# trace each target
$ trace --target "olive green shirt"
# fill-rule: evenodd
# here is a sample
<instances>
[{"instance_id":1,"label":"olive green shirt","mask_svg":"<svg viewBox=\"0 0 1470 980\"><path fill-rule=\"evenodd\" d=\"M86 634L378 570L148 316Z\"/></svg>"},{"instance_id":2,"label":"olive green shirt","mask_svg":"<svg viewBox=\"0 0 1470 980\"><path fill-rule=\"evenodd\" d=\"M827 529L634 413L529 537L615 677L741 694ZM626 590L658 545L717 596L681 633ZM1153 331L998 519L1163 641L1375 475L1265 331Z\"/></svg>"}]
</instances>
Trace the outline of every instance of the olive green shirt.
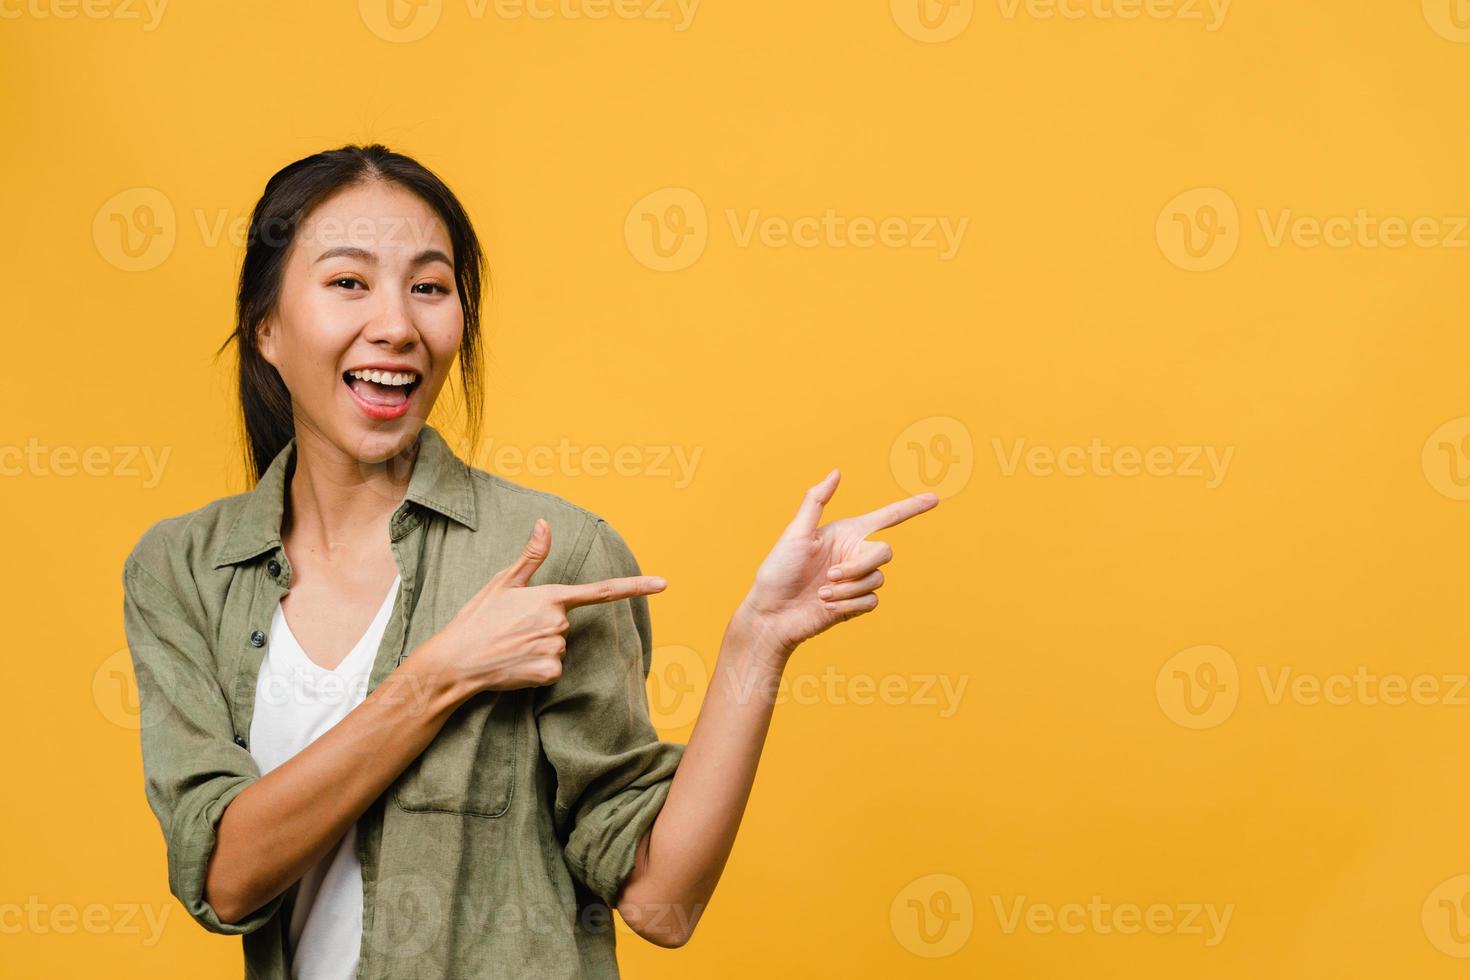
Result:
<instances>
[{"instance_id":1,"label":"olive green shirt","mask_svg":"<svg viewBox=\"0 0 1470 980\"><path fill-rule=\"evenodd\" d=\"M360 818L357 827L365 897L359 976L362 980L617 978L611 905L633 866L636 845L661 809L685 745L660 740L650 721L644 683L651 663L651 629L646 597L571 609L562 676L552 685L476 695L459 707L425 751ZM139 688L146 797L165 835L170 889L196 921L212 932L243 935L246 977L284 980L291 975L287 933L296 886L239 922L222 923L203 895L219 817L232 800L261 775L247 747L258 676L274 612L293 579L280 531L296 441L291 440L253 489L158 522L143 535L123 566L125 629ZM446 623L487 580L518 557L538 516L551 525L553 550L530 583L579 583L641 573L621 535L599 517L552 494L526 488L463 463L434 428L425 424L405 497L390 518L390 541L402 581L369 678L370 689Z\"/></svg>"}]
</instances>

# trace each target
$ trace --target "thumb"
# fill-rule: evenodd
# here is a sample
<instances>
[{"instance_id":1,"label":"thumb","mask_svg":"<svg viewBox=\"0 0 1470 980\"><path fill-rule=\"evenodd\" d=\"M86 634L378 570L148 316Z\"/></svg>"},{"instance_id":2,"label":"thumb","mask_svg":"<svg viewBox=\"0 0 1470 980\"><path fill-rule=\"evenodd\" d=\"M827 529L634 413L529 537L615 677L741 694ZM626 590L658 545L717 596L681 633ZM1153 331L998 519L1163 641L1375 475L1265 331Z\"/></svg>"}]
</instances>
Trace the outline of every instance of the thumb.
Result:
<instances>
[{"instance_id":1,"label":"thumb","mask_svg":"<svg viewBox=\"0 0 1470 980\"><path fill-rule=\"evenodd\" d=\"M522 587L527 585L530 579L550 553L551 535L549 525L539 517L534 526L530 537L521 554L504 572L504 584L513 587Z\"/></svg>"},{"instance_id":2,"label":"thumb","mask_svg":"<svg viewBox=\"0 0 1470 980\"><path fill-rule=\"evenodd\" d=\"M803 498L797 513L785 530L784 536L806 536L816 531L825 506L832 499L840 478L840 471L834 468L817 484L809 488Z\"/></svg>"}]
</instances>

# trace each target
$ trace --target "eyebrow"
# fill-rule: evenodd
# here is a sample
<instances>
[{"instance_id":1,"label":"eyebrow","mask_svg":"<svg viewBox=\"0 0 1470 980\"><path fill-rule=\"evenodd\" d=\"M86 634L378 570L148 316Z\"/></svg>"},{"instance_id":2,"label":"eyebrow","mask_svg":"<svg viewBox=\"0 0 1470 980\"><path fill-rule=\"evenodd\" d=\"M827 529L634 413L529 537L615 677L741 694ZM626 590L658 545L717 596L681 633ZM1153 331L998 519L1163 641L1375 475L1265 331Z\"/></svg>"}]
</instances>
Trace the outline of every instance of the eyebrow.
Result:
<instances>
[{"instance_id":1,"label":"eyebrow","mask_svg":"<svg viewBox=\"0 0 1470 980\"><path fill-rule=\"evenodd\" d=\"M337 257L348 257L375 264L377 260L376 254L363 248L348 246L342 246L329 249L320 255L313 264ZM409 265L415 267L433 262L441 262L453 268L453 261L443 252L436 249L426 249L416 254Z\"/></svg>"}]
</instances>

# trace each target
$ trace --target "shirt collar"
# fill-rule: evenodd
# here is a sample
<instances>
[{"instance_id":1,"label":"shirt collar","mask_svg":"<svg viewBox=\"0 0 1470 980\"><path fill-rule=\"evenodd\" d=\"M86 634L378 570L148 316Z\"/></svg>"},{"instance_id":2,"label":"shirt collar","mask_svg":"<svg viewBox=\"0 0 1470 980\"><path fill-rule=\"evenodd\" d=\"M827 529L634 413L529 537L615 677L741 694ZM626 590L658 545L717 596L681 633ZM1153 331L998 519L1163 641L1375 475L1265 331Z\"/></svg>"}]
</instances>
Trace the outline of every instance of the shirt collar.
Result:
<instances>
[{"instance_id":1,"label":"shirt collar","mask_svg":"<svg viewBox=\"0 0 1470 980\"><path fill-rule=\"evenodd\" d=\"M389 527L397 527L410 501L455 520L472 530L476 529L477 514L470 469L454 452L436 429L426 423L418 436L418 452L403 503L395 510ZM253 558L279 545L288 475L297 441L294 435L277 455L253 489L249 491L243 508L217 552L214 567L218 568Z\"/></svg>"}]
</instances>

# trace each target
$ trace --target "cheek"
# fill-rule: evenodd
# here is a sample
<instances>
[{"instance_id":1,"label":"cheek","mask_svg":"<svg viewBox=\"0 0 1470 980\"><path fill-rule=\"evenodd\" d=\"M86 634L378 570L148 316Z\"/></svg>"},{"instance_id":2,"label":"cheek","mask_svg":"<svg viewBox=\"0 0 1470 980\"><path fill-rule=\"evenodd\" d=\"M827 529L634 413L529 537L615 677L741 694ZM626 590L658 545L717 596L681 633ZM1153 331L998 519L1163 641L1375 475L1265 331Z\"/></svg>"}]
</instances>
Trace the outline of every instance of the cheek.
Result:
<instances>
[{"instance_id":1,"label":"cheek","mask_svg":"<svg viewBox=\"0 0 1470 980\"><path fill-rule=\"evenodd\" d=\"M296 296L278 334L276 353L285 368L282 373L290 386L301 392L318 385L329 376L332 381L337 378L335 368L357 331L356 321L339 303L333 304L317 295Z\"/></svg>"},{"instance_id":2,"label":"cheek","mask_svg":"<svg viewBox=\"0 0 1470 980\"><path fill-rule=\"evenodd\" d=\"M451 308L448 303L445 310L437 310L423 322L420 328L426 344L430 349L436 362L447 366L458 350L463 336L464 326L463 314L456 301Z\"/></svg>"},{"instance_id":3,"label":"cheek","mask_svg":"<svg viewBox=\"0 0 1470 980\"><path fill-rule=\"evenodd\" d=\"M312 342L325 344L344 333L354 331L363 314L364 306L343 301L329 290L308 288L298 301L299 323L304 335Z\"/></svg>"}]
</instances>

